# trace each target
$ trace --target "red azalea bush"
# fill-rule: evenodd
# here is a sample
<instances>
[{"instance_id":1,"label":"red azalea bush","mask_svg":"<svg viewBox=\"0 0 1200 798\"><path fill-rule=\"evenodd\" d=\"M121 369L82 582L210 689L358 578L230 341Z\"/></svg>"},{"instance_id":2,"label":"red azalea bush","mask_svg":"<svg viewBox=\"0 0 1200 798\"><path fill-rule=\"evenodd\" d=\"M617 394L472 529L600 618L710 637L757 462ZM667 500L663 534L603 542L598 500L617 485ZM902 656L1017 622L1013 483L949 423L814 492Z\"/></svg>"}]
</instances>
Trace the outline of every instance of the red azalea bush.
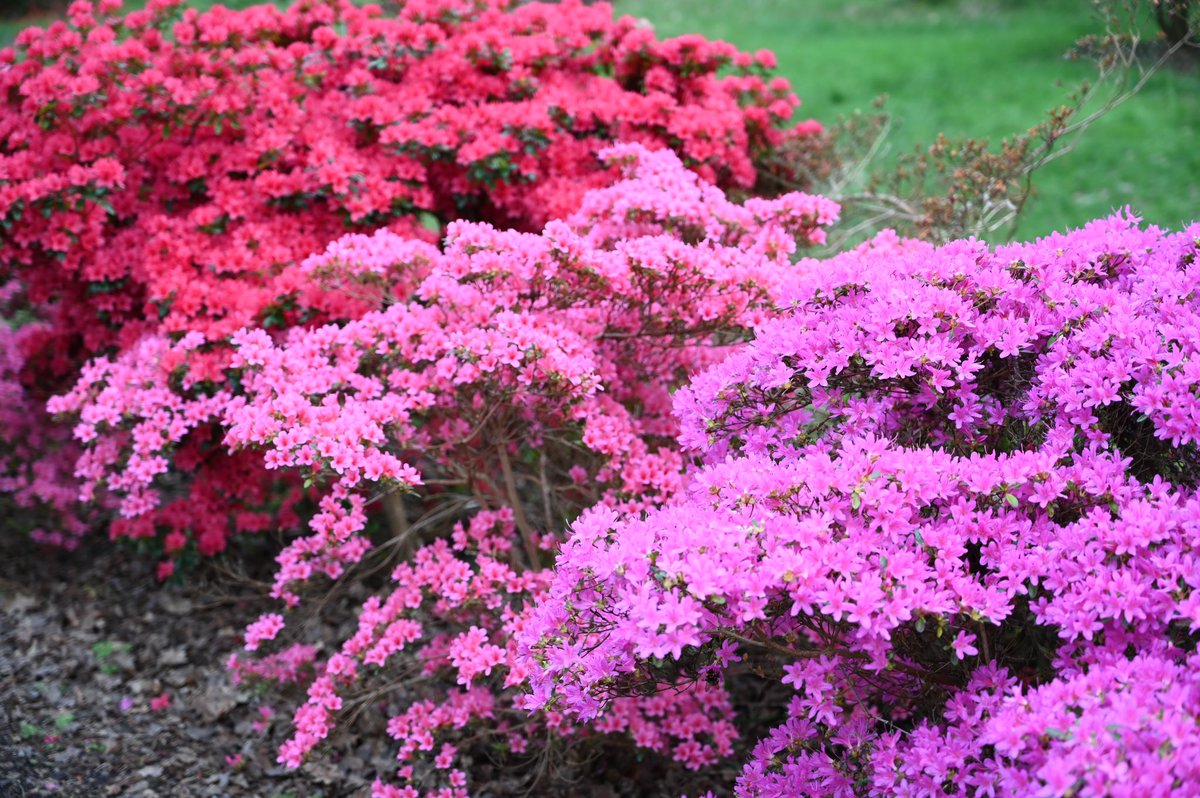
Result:
<instances>
[{"instance_id":1,"label":"red azalea bush","mask_svg":"<svg viewBox=\"0 0 1200 798\"><path fill-rule=\"evenodd\" d=\"M248 325L301 322L291 305L310 289L298 267L300 260L348 231L388 228L404 238L435 237L424 227L466 218L530 230L573 211L586 190L612 180L595 155L616 139L675 149L690 167L725 188L748 188L755 182L755 159L780 141L814 126L784 127L798 101L782 79L766 80L771 54L748 57L727 44L691 37L662 41L627 17L615 21L608 5L510 3L505 0L407 0L394 15L339 0L303 0L285 11L266 5L242 11L181 9L180 0L151 0L146 10L118 17L119 1L75 2L66 21L23 31L0 62L0 266L23 280L33 302L61 305L60 336L82 336L89 353L131 344L149 331L197 331L214 340Z\"/></svg>"},{"instance_id":2,"label":"red azalea bush","mask_svg":"<svg viewBox=\"0 0 1200 798\"><path fill-rule=\"evenodd\" d=\"M1172 235L1117 215L1073 233L991 250L974 240L938 247L883 241L822 263L804 262L787 293L792 312L759 326L754 342L707 370L674 396L683 446L698 462L679 501L640 516L606 506L584 514L562 547L553 582L524 626L521 651L532 670L532 705L588 719L622 696L690 679L732 689L756 672L786 691L775 727L763 729L736 783L737 796L1200 795L1200 493L1200 299L1200 225Z\"/></svg>"},{"instance_id":3,"label":"red azalea bush","mask_svg":"<svg viewBox=\"0 0 1200 798\"><path fill-rule=\"evenodd\" d=\"M272 334L256 327L237 332L221 381L208 380L212 354L202 333L148 337L118 357L95 360L72 391L52 401L52 411L77 415L76 437L87 447L79 469L88 486L118 495L125 523L139 524L175 493L173 466L195 433L237 457L255 457L301 498L307 493L318 503L307 534L280 553L274 595L302 613L303 595L343 576L367 555L382 502L388 528L381 556L421 546L393 569L386 591L365 602L354 635L319 663L278 613L266 614L247 629L246 649L267 652L259 662L239 654L230 663L237 673L295 679L316 668L280 760L293 766L329 733L339 711L369 700L379 679L407 676L405 690L393 695L389 731L399 741L404 788L378 783L379 795L407 795L415 783L459 794L467 777L456 765L487 748L520 755L532 735L620 732L695 769L730 753L735 734L725 693L701 684L650 699L620 702L585 730L551 712L529 721L514 702L528 673L512 642L550 579L545 565L566 523L591 504L630 510L657 506L679 490L681 465L670 393L773 313L793 275L796 243L819 243L838 206L803 193L735 204L667 152L620 144L604 154L624 179L586 194L578 212L534 234L463 222L450 224L444 250L385 231L340 239L302 266L308 279L334 293L379 307L350 321Z\"/></svg>"}]
</instances>

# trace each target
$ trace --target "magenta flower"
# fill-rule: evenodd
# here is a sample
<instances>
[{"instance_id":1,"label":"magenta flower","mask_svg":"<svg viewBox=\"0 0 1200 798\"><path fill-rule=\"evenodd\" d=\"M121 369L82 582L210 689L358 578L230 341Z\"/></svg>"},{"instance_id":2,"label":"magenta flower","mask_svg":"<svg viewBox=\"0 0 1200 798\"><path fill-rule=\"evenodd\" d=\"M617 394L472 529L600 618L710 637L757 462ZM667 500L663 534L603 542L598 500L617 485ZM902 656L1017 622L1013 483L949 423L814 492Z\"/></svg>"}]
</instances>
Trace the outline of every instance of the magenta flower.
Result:
<instances>
[{"instance_id":1,"label":"magenta flower","mask_svg":"<svg viewBox=\"0 0 1200 798\"><path fill-rule=\"evenodd\" d=\"M956 659L962 660L969 656L976 656L980 653L974 644L976 636L961 630L950 644Z\"/></svg>"}]
</instances>

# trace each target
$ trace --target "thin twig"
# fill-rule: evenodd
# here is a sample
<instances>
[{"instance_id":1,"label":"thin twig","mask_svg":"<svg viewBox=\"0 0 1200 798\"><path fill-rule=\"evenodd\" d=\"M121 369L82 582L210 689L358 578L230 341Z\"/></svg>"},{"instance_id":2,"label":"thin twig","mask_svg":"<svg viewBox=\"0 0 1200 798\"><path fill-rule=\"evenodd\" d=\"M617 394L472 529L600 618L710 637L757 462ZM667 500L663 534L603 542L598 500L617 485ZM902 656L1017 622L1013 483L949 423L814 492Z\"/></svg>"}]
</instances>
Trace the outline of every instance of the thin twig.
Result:
<instances>
[{"instance_id":1,"label":"thin twig","mask_svg":"<svg viewBox=\"0 0 1200 798\"><path fill-rule=\"evenodd\" d=\"M719 634L732 640L746 644L763 648L796 659L815 659L825 656L831 656L860 661L871 660L868 654L837 647L830 647L802 650L789 647L770 640L754 640L728 630L720 630ZM958 677L912 667L893 661L889 663L889 668L901 673L915 677L930 683L948 686L959 686L962 682Z\"/></svg>"},{"instance_id":2,"label":"thin twig","mask_svg":"<svg viewBox=\"0 0 1200 798\"><path fill-rule=\"evenodd\" d=\"M501 443L497 448L503 475L504 482L509 504L512 509L515 523L521 533L523 543L530 567L537 569L541 569L541 562L540 553L534 539L534 531L526 519L507 452L505 444Z\"/></svg>"}]
</instances>

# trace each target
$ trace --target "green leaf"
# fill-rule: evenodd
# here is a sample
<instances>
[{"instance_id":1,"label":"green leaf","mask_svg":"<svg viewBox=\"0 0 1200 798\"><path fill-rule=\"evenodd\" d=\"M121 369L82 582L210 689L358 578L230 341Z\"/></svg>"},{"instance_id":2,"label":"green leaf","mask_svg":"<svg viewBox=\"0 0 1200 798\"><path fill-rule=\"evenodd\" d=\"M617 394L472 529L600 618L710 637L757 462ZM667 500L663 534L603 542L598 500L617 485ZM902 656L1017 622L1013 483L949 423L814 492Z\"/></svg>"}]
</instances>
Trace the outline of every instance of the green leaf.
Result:
<instances>
[{"instance_id":1,"label":"green leaf","mask_svg":"<svg viewBox=\"0 0 1200 798\"><path fill-rule=\"evenodd\" d=\"M853 493L850 502L852 509L857 510L861 507L861 496L857 493Z\"/></svg>"},{"instance_id":2,"label":"green leaf","mask_svg":"<svg viewBox=\"0 0 1200 798\"><path fill-rule=\"evenodd\" d=\"M422 226L431 231L436 233L440 233L442 229L442 225L437 216L430 212L426 211L422 211L417 215Z\"/></svg>"},{"instance_id":3,"label":"green leaf","mask_svg":"<svg viewBox=\"0 0 1200 798\"><path fill-rule=\"evenodd\" d=\"M1005 500L1011 507L1016 508L1019 504L1019 500L1014 495L1010 494L1005 494Z\"/></svg>"}]
</instances>

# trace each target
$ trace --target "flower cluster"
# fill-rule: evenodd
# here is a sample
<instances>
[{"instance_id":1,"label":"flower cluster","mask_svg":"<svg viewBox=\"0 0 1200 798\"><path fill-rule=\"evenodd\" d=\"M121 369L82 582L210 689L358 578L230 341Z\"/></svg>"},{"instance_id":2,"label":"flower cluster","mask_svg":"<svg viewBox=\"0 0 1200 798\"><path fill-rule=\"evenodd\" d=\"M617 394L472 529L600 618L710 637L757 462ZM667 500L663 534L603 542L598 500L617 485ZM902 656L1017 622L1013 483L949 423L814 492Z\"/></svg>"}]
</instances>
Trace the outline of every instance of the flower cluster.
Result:
<instances>
[{"instance_id":1,"label":"flower cluster","mask_svg":"<svg viewBox=\"0 0 1200 798\"><path fill-rule=\"evenodd\" d=\"M800 194L741 207L682 167L675 155L622 144L604 154L625 171L617 186L589 194L579 213L534 235L458 223L450 226L444 253L382 234L335 245L306 266L344 285L376 284L392 297L414 282L413 268L425 271L409 299L345 324L292 332L278 345L260 330L237 335L235 361L243 391L227 408L228 444L264 449L267 467L332 476L334 484L311 523L313 535L295 541L280 554L275 594L296 605L301 584L319 574L336 577L365 554L363 485L420 493L418 500L392 497L398 535L470 514L450 538L424 546L392 572L392 593L366 602L356 634L327 662L295 717L296 733L280 753L292 765L329 733L344 694L361 678L415 656L421 672L433 677L431 697L410 705L389 724L404 761L423 753L443 772L456 757L436 739L490 722L506 748L519 755L531 731L512 701L527 671L515 658L514 635L523 627L526 608L544 589L548 573L537 569L564 523L591 503L631 508L658 505L678 489L681 461L671 444L670 390L714 357L716 344L771 312L787 280L796 243L820 239L820 226L835 219L836 205ZM695 688L648 703L635 701L607 716L596 731L630 734L641 746L666 752L694 768L730 752L734 735L722 692ZM630 230L614 228L610 206L622 202ZM429 783L437 774L405 767L405 780ZM702 233L684 237L679 220L693 219Z\"/></svg>"},{"instance_id":2,"label":"flower cluster","mask_svg":"<svg viewBox=\"0 0 1200 798\"><path fill-rule=\"evenodd\" d=\"M683 446L697 460L681 499L643 516L596 508L577 520L557 562L554 581L524 628L521 651L532 663L530 706L593 717L619 697L660 685L662 677L739 680L766 672L791 694L783 724L763 732L736 784L737 796L1049 795L1122 793L1195 794L1190 758L1200 742L1195 665L1200 615L1200 396L1199 225L1173 235L1117 215L1072 233L992 250L973 240L939 247L886 239L820 263L803 261L783 290L791 311L758 327L754 341L705 371L674 396Z\"/></svg>"},{"instance_id":3,"label":"flower cluster","mask_svg":"<svg viewBox=\"0 0 1200 798\"><path fill-rule=\"evenodd\" d=\"M73 389L46 402L49 412L74 418L73 437L83 448L73 470L81 482L74 492L85 500L99 500L114 504L118 516L109 523L109 537L151 541L161 553L159 576L164 579L175 572L175 562L195 556L211 556L225 550L230 535L295 530L302 526L294 506L306 496L297 479L264 472L261 455L249 452L231 452L220 444L223 413L233 394L222 377L230 355L222 348L206 347L202 334L190 333L175 341L165 336L146 337L115 357L96 358L83 367ZM219 383L210 378L216 373L223 379Z\"/></svg>"},{"instance_id":4,"label":"flower cluster","mask_svg":"<svg viewBox=\"0 0 1200 798\"><path fill-rule=\"evenodd\" d=\"M624 176L604 197L621 195L642 234L614 240L606 201L533 235L456 222L450 229L445 251L386 232L336 242L303 264L314 284L363 302L369 290L383 307L344 324L294 330L279 340L258 327L236 333L233 353L198 334L147 337L114 358L99 358L86 365L75 388L50 402L51 412L76 415L75 437L87 447L78 469L88 496L101 485L121 498L114 536L161 537L167 558L194 544L202 555L221 551L232 532L297 527L292 507L306 495L299 481L324 473L337 478L310 527L340 544L331 548L299 540L286 551L277 587L319 571L333 575L362 552L352 536L364 524L362 486L415 487L427 472L490 495L511 497L518 487L495 457L507 447L574 447L573 436L605 462L589 472L584 461L562 477L569 505L583 506L600 498L651 505L675 490L681 463L671 443L670 389L714 355L710 343L751 325L770 311L786 280L796 243L821 240L820 227L836 218L836 204L800 193L741 207L682 167L675 155L623 144L605 153ZM717 219L695 244L679 241L674 211Z\"/></svg>"}]
</instances>

